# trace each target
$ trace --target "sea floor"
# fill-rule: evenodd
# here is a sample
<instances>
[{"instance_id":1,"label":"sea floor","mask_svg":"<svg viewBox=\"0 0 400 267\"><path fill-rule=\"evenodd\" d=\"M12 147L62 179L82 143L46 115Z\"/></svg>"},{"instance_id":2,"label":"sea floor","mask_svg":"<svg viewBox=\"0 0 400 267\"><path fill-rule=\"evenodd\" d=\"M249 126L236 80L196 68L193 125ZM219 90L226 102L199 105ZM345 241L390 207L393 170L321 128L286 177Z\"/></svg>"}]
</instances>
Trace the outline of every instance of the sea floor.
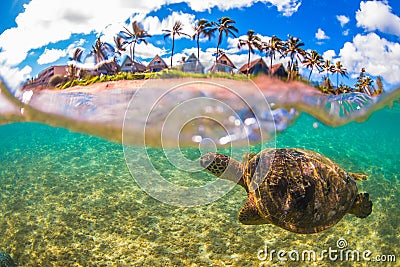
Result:
<instances>
[{"instance_id":1,"label":"sea floor","mask_svg":"<svg viewBox=\"0 0 400 267\"><path fill-rule=\"evenodd\" d=\"M315 119L305 115L299 118L294 126L277 138L277 147L303 147L315 150L328 156L349 171L366 172L369 176L368 180L359 184L360 191L368 191L374 204L372 214L364 220L347 214L336 226L325 231L310 235L294 234L272 225L250 226L240 225L236 215L246 201L246 192L238 186L213 204L195 207L175 207L155 200L140 189L125 165L123 146L94 137L34 123L12 124L0 127L0 186L0 251L7 251L19 266L271 266L371 266L362 257L364 251L371 250L370 259L396 256L397 262L385 263L389 266L399 266L400 222L400 160L398 114L392 114L390 110L375 114L369 121L361 124L356 123L335 129L321 125L317 130L311 126ZM165 166L164 171L181 182L200 179L213 180L207 173L188 174ZM318 258L324 250L338 250L330 258L326 255L321 259L302 259L302 253L316 252ZM360 260L345 258L346 250L359 251ZM276 251L280 250L287 252L279 259ZM138 163L145 156L137 154ZM155 149L154 156L163 151ZM297 250L299 257L295 261Z\"/></svg>"}]
</instances>

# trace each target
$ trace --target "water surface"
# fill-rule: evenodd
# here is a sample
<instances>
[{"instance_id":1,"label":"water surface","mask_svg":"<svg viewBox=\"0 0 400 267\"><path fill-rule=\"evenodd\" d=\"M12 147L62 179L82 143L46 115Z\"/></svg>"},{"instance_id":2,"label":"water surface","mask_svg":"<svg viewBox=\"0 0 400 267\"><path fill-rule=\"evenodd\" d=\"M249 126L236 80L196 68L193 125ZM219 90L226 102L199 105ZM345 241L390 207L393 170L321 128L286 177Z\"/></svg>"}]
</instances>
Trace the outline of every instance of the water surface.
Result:
<instances>
[{"instance_id":1,"label":"water surface","mask_svg":"<svg viewBox=\"0 0 400 267\"><path fill-rule=\"evenodd\" d=\"M245 226L238 223L237 214L246 200L246 192L238 185L222 198L210 204L196 207L175 207L155 200L140 189L126 166L122 145L97 137L37 123L11 123L0 127L1 186L0 199L0 250L9 252L20 266L228 266L255 266L286 263L257 257L263 248L291 251L313 250L319 252L330 247L337 249L338 238L344 238L348 244L347 248L361 251L372 250L372 257L379 255L399 255L400 197L400 113L398 103L391 108L386 107L375 112L363 123L351 122L339 127L328 126L304 112L284 131L276 139L276 147L301 147L319 152L330 158L349 171L367 173L369 180L358 183L360 191L368 192L374 204L372 215L362 220L348 214L331 229L312 235L302 235L291 233L272 225ZM202 171L190 173L177 169L167 161L161 148L152 147L147 150L157 169L165 178L174 183L187 186L200 186L211 182L216 179ZM321 261L294 263L304 265L348 266L352 263L338 260L333 262L326 258ZM184 147L182 153L195 160L200 154L197 147ZM135 159L139 164L148 155L138 153ZM179 153L177 149L170 148L170 154ZM250 149L256 150L261 146L255 144ZM133 175L141 175L140 170Z\"/></svg>"}]
</instances>

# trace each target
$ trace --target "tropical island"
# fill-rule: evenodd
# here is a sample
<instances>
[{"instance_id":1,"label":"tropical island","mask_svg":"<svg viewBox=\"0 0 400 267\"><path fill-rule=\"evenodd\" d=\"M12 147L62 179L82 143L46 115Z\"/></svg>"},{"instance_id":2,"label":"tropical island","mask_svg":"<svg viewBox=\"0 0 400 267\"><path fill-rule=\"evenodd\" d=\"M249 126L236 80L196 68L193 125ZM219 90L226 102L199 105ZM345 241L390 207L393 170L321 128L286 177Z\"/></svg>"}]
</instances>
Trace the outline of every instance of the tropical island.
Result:
<instances>
[{"instance_id":1,"label":"tropical island","mask_svg":"<svg viewBox=\"0 0 400 267\"><path fill-rule=\"evenodd\" d=\"M180 21L176 21L171 29L164 29L164 39L171 38L172 42L170 62L169 66L158 54L146 66L135 58L135 48L137 44L143 43L147 45L151 37L137 21L133 22L130 29L124 27L114 38L114 44L100 41L102 37L98 37L91 50L87 54L83 48L75 48L67 65L61 66L52 66L42 71L37 78L27 80L22 90L64 89L76 86L87 86L95 83L126 80L140 80L179 77L208 78L208 77L234 79L238 80L251 79L262 75L285 81L299 81L311 86L325 94L339 94L353 92L365 93L370 96L374 96L384 93L382 78L378 76L375 81L366 74L366 69L362 68L356 82L353 86L346 85L340 81L339 77L348 77L348 71L339 60L333 63L329 60L325 60L316 50L304 50L305 45L299 37L289 36L285 41L274 35L268 41L264 41L252 30L248 30L246 38L239 40L237 45L239 49L246 47L248 51L248 61L238 69L221 48L223 38L236 37L239 31L234 25L235 21L228 17L222 17L216 21L200 20L193 25L194 33L191 37L183 31L183 25ZM173 60L176 37L184 36L192 38L197 43L197 57L193 52L187 59L184 57L173 67ZM209 59L214 63L207 71L200 61L200 38L217 39L215 59ZM324 77L321 82L312 81L311 77L314 72L324 73ZM299 69L300 64L309 70L308 78L301 75ZM89 57L93 57L95 64L90 67L85 66L84 61ZM273 64L274 60L288 58L287 67L281 63ZM257 51L261 57L253 58ZM331 79L331 75L335 75L335 84ZM128 49L129 55L122 56Z\"/></svg>"}]
</instances>

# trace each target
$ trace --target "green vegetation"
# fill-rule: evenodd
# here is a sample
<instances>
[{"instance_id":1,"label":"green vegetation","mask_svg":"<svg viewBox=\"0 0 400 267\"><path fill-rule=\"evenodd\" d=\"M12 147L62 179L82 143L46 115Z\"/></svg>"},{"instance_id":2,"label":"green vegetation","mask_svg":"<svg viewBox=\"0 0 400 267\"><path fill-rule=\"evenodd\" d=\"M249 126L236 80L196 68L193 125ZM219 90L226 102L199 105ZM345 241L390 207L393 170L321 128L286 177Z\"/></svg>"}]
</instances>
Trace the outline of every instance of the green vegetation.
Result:
<instances>
[{"instance_id":1,"label":"green vegetation","mask_svg":"<svg viewBox=\"0 0 400 267\"><path fill-rule=\"evenodd\" d=\"M96 83L113 81L126 80L143 80L153 78L158 78L158 76L162 73L133 73L119 72L119 73L111 75L91 76L81 79L77 79L71 80L67 82L64 84L57 86L58 88L63 89L69 88L75 86L85 86L90 85Z\"/></svg>"},{"instance_id":2,"label":"green vegetation","mask_svg":"<svg viewBox=\"0 0 400 267\"><path fill-rule=\"evenodd\" d=\"M68 81L63 84L58 84L56 87L60 89L66 89L75 86L85 86L97 83L114 81L127 80L144 80L148 79L179 78L221 78L237 80L245 80L247 79L246 75L242 74L216 73L209 73L203 74L189 73L174 69L166 69L160 72L144 73L132 73L120 72L116 74L111 75L91 76L81 79L76 79Z\"/></svg>"},{"instance_id":3,"label":"green vegetation","mask_svg":"<svg viewBox=\"0 0 400 267\"><path fill-rule=\"evenodd\" d=\"M184 72L179 70L173 69L171 69L167 70L167 69L157 73L157 78L222 78L234 80L246 80L248 79L246 75L244 74L233 74L222 72L208 73L204 74L192 73Z\"/></svg>"}]
</instances>

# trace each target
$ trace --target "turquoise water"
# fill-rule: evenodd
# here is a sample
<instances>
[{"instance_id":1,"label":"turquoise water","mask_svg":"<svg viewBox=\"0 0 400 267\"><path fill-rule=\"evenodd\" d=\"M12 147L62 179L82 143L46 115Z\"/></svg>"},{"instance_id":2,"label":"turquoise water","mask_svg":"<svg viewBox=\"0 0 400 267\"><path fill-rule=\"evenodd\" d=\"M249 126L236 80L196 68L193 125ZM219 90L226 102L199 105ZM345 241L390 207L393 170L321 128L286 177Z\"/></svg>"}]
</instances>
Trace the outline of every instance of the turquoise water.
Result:
<instances>
[{"instance_id":1,"label":"turquoise water","mask_svg":"<svg viewBox=\"0 0 400 267\"><path fill-rule=\"evenodd\" d=\"M322 153L349 171L367 173L370 179L359 183L359 190L368 192L374 204L372 214L364 220L347 215L331 229L312 235L300 235L291 233L272 225L250 226L241 225L237 219L237 214L246 200L246 193L238 185L225 196L211 204L197 207L175 207L160 202L147 195L137 185L126 166L122 146L96 137L71 132L67 130L34 123L17 123L0 126L0 180L2 189L0 195L0 251L7 251L20 266L236 266L284 265L288 263L280 260L276 257L264 259L259 252L267 246L271 250L314 250L318 252L329 247L337 248L337 240L342 237L348 242L348 248L361 251L370 250L373 255L394 255L399 258L400 230L400 122L400 110L386 108L375 113L364 123L354 123L333 129L320 123L318 129L312 126L317 120L303 113L290 128L277 137L277 147L301 147ZM200 186L215 179L204 172L190 173L176 169L163 159L163 150L154 148L147 151L167 179L178 184ZM354 262L338 260L334 262L326 258L319 261L289 262L294 265L336 265L351 266ZM196 158L199 154L198 149L185 149L184 154ZM137 154L138 162L147 155ZM358 265L367 265L364 260Z\"/></svg>"}]
</instances>

